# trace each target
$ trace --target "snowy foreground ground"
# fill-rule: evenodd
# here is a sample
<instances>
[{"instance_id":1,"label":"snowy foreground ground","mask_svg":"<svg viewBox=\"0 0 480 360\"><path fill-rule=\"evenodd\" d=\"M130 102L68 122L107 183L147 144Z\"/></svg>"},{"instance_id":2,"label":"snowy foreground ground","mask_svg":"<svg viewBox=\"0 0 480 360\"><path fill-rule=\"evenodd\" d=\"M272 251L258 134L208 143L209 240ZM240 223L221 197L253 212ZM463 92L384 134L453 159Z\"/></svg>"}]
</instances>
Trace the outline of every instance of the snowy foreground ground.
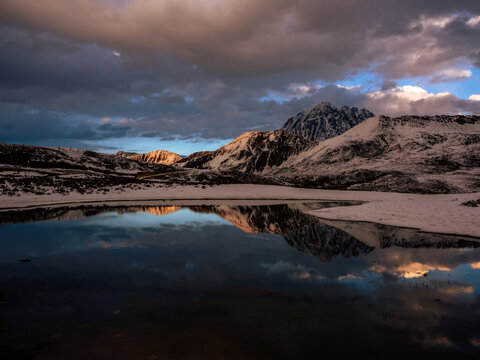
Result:
<instances>
[{"instance_id":1,"label":"snowy foreground ground","mask_svg":"<svg viewBox=\"0 0 480 360\"><path fill-rule=\"evenodd\" d=\"M221 185L208 187L192 186L177 186L137 189L128 189L122 192L87 194L71 193L67 195L54 194L44 195L25 194L20 196L0 196L0 210L84 203L99 203L113 201L130 201L134 202L154 200L225 200L229 199L244 200L327 200L362 201L363 204L345 207L327 208L311 211L310 214L329 220L344 220L373 222L388 225L413 228L428 232L432 232L473 236L480 237L480 207L472 207L461 205L468 201L480 199L480 193L465 194L429 195L360 191L323 190L261 185Z\"/></svg>"}]
</instances>

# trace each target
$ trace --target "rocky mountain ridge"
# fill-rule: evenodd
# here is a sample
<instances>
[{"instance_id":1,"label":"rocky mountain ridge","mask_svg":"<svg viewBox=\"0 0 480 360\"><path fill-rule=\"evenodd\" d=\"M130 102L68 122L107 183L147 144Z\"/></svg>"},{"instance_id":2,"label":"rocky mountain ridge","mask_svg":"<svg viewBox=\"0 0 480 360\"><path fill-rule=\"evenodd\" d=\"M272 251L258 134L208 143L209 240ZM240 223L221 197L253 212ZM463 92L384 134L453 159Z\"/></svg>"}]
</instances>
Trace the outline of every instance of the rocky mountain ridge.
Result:
<instances>
[{"instance_id":1,"label":"rocky mountain ridge","mask_svg":"<svg viewBox=\"0 0 480 360\"><path fill-rule=\"evenodd\" d=\"M280 129L275 131L267 132L254 131L245 133L235 139L231 142L215 151L209 152L195 153L182 160L177 164L187 168L208 169L218 171L234 171L254 174L259 173L267 169L279 166L291 156L299 153L313 144L293 134L289 134Z\"/></svg>"},{"instance_id":2,"label":"rocky mountain ridge","mask_svg":"<svg viewBox=\"0 0 480 360\"><path fill-rule=\"evenodd\" d=\"M338 110L332 103L324 101L320 103L311 109L305 110L287 120L283 126L282 130L299 136L310 141L320 141L337 136L357 125L368 118L373 117L373 113L365 109L352 108L344 106Z\"/></svg>"}]
</instances>

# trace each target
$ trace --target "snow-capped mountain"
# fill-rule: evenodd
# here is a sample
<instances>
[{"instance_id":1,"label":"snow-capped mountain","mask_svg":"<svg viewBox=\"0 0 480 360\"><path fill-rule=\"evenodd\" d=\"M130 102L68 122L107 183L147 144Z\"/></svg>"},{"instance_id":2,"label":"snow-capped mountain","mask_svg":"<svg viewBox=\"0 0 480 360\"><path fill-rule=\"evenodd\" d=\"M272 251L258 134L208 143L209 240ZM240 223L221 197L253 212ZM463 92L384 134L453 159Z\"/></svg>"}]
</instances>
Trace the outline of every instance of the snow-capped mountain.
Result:
<instances>
[{"instance_id":1,"label":"snow-capped mountain","mask_svg":"<svg viewBox=\"0 0 480 360\"><path fill-rule=\"evenodd\" d=\"M368 119L341 135L321 142L296 155L291 156L278 167L269 171L270 176L292 178L294 183L301 177L315 187L403 191L447 192L452 191L474 191L480 189L480 116L405 116L394 118L379 116Z\"/></svg>"},{"instance_id":2,"label":"snow-capped mountain","mask_svg":"<svg viewBox=\"0 0 480 360\"><path fill-rule=\"evenodd\" d=\"M296 186L336 189L345 189L433 193L473 191L480 191L480 116L406 116L395 118L380 116L369 118L339 136L314 143L280 130L272 132L247 132L218 150L186 158L178 165L222 172L234 171L261 176L271 182Z\"/></svg>"},{"instance_id":3,"label":"snow-capped mountain","mask_svg":"<svg viewBox=\"0 0 480 360\"><path fill-rule=\"evenodd\" d=\"M305 110L293 117L287 120L282 129L289 133L295 134L305 139L312 141L318 141L338 136L366 119L374 116L373 113L365 109L359 109L355 107L351 107L343 106L340 110L329 102L322 102L311 109Z\"/></svg>"}]
</instances>

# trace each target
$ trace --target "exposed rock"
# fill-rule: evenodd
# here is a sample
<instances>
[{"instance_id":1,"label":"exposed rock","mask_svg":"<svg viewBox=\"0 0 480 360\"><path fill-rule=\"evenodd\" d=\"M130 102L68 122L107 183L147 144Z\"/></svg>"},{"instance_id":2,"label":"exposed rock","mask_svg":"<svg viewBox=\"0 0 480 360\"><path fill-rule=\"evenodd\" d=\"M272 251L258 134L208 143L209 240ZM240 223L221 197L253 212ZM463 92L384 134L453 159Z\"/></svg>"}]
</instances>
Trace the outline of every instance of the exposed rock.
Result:
<instances>
[{"instance_id":1,"label":"exposed rock","mask_svg":"<svg viewBox=\"0 0 480 360\"><path fill-rule=\"evenodd\" d=\"M133 159L146 162L167 165L171 165L177 162L183 158L175 153L164 150L156 150L151 152L137 155L130 157Z\"/></svg>"},{"instance_id":2,"label":"exposed rock","mask_svg":"<svg viewBox=\"0 0 480 360\"><path fill-rule=\"evenodd\" d=\"M461 203L462 206L473 207L479 207L480 205L480 198L476 200L471 200Z\"/></svg>"},{"instance_id":3,"label":"exposed rock","mask_svg":"<svg viewBox=\"0 0 480 360\"><path fill-rule=\"evenodd\" d=\"M365 109L352 108L344 106L339 110L329 102L322 102L311 109L305 110L290 119L283 125L282 129L290 133L295 134L305 139L312 141L318 141L338 136L366 119L374 116L374 114Z\"/></svg>"}]
</instances>

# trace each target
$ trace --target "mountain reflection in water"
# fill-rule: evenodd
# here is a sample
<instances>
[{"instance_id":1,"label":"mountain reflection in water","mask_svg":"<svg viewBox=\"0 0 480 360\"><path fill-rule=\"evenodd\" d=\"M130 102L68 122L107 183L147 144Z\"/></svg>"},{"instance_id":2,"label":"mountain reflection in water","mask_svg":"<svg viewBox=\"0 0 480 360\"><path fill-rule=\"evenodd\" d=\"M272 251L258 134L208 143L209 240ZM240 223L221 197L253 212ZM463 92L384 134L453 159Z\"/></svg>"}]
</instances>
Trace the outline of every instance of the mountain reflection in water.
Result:
<instances>
[{"instance_id":1,"label":"mountain reflection in water","mask_svg":"<svg viewBox=\"0 0 480 360\"><path fill-rule=\"evenodd\" d=\"M125 206L87 206L0 212L0 281L0 358L80 359L243 358L271 358L280 359L311 355L327 357L340 356L384 357L427 356L446 358L461 356L475 358L480 350L479 294L480 286L480 239L458 236L424 233L416 230L371 224L320 220L304 213L313 208L348 205L344 203L238 204L201 205L193 202L188 204Z\"/></svg>"}]
</instances>

